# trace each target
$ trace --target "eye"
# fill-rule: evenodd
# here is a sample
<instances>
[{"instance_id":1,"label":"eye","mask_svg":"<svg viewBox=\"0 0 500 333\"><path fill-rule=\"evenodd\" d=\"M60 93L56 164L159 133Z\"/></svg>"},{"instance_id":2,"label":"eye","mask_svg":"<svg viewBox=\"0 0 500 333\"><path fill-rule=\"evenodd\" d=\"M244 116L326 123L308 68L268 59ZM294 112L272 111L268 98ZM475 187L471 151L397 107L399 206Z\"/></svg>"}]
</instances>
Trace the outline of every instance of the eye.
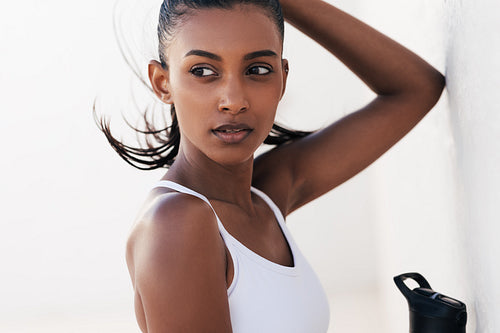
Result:
<instances>
[{"instance_id":1,"label":"eye","mask_svg":"<svg viewBox=\"0 0 500 333\"><path fill-rule=\"evenodd\" d=\"M264 75L268 74L272 72L272 68L271 68L267 66L263 66L259 65L260 66L254 66L249 68L247 72L247 74L252 75Z\"/></svg>"},{"instance_id":2,"label":"eye","mask_svg":"<svg viewBox=\"0 0 500 333\"><path fill-rule=\"evenodd\" d=\"M217 75L215 71L207 67L195 67L190 70L191 74L198 77L202 77L213 76Z\"/></svg>"}]
</instances>

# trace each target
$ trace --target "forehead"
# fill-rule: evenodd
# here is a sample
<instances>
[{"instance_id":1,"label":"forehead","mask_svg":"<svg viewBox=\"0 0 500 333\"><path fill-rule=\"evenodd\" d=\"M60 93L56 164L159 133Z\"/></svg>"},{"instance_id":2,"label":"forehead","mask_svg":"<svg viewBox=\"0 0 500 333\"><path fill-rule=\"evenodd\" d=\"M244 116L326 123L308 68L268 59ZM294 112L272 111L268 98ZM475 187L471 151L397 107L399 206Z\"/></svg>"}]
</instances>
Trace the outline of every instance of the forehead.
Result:
<instances>
[{"instance_id":1,"label":"forehead","mask_svg":"<svg viewBox=\"0 0 500 333\"><path fill-rule=\"evenodd\" d=\"M199 49L213 52L221 55L246 54L254 51L267 49L272 50L277 54L281 54L282 46L282 41L276 25L263 9L252 5L239 5L229 9L201 9L189 14L188 18L176 29L175 34L168 51L170 57L178 53L184 54L193 49Z\"/></svg>"}]
</instances>

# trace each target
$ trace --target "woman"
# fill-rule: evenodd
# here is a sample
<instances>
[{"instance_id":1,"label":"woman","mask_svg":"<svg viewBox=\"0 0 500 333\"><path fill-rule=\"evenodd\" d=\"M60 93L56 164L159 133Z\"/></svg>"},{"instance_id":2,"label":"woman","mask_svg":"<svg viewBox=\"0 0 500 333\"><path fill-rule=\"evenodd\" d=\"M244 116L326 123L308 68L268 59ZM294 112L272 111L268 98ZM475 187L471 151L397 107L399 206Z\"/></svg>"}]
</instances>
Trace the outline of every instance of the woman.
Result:
<instances>
[{"instance_id":1,"label":"woman","mask_svg":"<svg viewBox=\"0 0 500 333\"><path fill-rule=\"evenodd\" d=\"M142 332L326 332L328 325L328 306L324 292L315 275L293 241L284 223L284 217L352 177L379 157L407 133L437 102L444 86L444 77L423 60L397 43L335 7L319 0L280 0L284 18L336 56L376 93L377 97L363 108L315 133L293 132L273 125L277 106L285 90L288 72L287 60L282 59L283 27L280 5L274 0L165 0L162 6L158 28L160 61L150 61L149 77L153 91L162 102L172 105L173 123L161 148L134 150L113 139L107 126L100 124L116 150L130 163L142 163L149 167L170 167L161 182L151 191L131 233L127 246L127 261L135 292L135 307L138 322ZM280 145L254 159L255 150L266 140Z\"/></svg>"}]
</instances>

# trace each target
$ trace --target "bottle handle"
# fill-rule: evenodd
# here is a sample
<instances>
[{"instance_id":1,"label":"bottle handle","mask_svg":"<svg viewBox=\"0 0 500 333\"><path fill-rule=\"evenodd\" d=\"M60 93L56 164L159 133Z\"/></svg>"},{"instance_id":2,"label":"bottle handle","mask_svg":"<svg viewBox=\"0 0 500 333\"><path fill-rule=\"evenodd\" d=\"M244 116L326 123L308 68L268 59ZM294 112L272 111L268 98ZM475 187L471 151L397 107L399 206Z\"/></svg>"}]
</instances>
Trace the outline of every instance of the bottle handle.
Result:
<instances>
[{"instance_id":1,"label":"bottle handle","mask_svg":"<svg viewBox=\"0 0 500 333\"><path fill-rule=\"evenodd\" d=\"M403 293L403 294L408 300L411 296L412 292L404 282L408 278L412 279L418 283L419 287L423 288L432 289L430 285L426 279L420 274L415 272L411 272L409 273L405 273L398 276L394 277L394 281L399 290Z\"/></svg>"}]
</instances>

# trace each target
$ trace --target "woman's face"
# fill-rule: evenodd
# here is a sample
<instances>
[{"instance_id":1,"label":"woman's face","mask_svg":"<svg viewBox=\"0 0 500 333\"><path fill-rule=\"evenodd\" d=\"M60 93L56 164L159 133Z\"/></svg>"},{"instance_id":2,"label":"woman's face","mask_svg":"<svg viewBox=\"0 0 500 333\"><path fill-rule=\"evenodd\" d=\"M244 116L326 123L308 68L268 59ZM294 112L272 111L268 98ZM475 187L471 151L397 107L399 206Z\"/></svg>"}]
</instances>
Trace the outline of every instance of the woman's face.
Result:
<instances>
[{"instance_id":1,"label":"woman's face","mask_svg":"<svg viewBox=\"0 0 500 333\"><path fill-rule=\"evenodd\" d=\"M286 81L287 60L282 60L282 42L275 23L260 8L250 5L243 5L230 10L216 9L208 9L198 10L177 28L174 37L167 50L168 70L166 81L167 102L175 104L181 135L181 152L191 157L203 155L220 164L233 165L248 161L270 132L275 116L277 106L283 94Z\"/></svg>"}]
</instances>

